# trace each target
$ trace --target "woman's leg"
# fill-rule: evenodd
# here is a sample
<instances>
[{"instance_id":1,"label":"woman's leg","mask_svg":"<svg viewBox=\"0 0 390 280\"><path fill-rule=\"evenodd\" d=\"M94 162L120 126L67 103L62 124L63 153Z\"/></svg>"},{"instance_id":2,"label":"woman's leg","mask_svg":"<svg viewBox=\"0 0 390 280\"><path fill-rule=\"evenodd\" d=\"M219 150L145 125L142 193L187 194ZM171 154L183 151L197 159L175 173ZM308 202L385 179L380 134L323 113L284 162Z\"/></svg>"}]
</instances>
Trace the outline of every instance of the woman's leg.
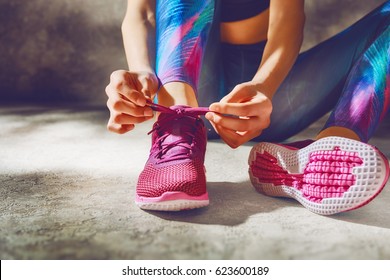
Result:
<instances>
[{"instance_id":1,"label":"woman's leg","mask_svg":"<svg viewBox=\"0 0 390 280\"><path fill-rule=\"evenodd\" d=\"M345 127L349 128L365 142L371 136L377 125L386 113L388 107L389 91L385 89L389 82L389 39L390 1L388 1L344 31L300 55L296 63L286 79L282 84L273 100L274 109L271 119L271 126L256 140L263 141L280 141L292 136L302 130L329 111L340 101L325 128ZM347 112L344 108L346 103L350 103L351 108L363 108L359 106L366 106L364 110L370 110L369 125L366 117L358 115L363 111ZM373 100L375 105L371 106L369 100Z\"/></svg>"},{"instance_id":2,"label":"woman's leg","mask_svg":"<svg viewBox=\"0 0 390 280\"><path fill-rule=\"evenodd\" d=\"M196 96L204 52L214 14L214 0L206 0L202 1L190 0L158 0L156 10L156 36L157 40L156 69L157 74L161 82L162 86L158 94L158 99L160 104L168 106L178 104L197 106L197 101Z\"/></svg>"},{"instance_id":3,"label":"woman's leg","mask_svg":"<svg viewBox=\"0 0 390 280\"><path fill-rule=\"evenodd\" d=\"M367 142L371 138L381 120L384 118L389 109L390 103L390 28L388 27L373 43L362 55L356 63L350 73L342 94L336 106L333 110L325 126L323 131L319 134L319 138L330 136L343 136L349 131L343 131L343 128L353 131L360 141Z\"/></svg>"}]
</instances>

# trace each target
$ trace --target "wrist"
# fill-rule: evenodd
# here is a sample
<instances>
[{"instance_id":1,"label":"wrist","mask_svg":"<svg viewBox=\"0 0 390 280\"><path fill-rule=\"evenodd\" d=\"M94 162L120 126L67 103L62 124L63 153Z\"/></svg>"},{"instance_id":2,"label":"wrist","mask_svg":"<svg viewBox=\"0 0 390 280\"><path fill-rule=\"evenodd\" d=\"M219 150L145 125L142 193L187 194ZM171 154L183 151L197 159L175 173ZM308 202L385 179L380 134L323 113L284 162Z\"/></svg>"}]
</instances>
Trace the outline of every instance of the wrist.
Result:
<instances>
[{"instance_id":1,"label":"wrist","mask_svg":"<svg viewBox=\"0 0 390 280\"><path fill-rule=\"evenodd\" d=\"M156 76L156 74L153 68L149 66L145 65L131 65L128 70L129 72L144 73L148 73L152 74Z\"/></svg>"},{"instance_id":2,"label":"wrist","mask_svg":"<svg viewBox=\"0 0 390 280\"><path fill-rule=\"evenodd\" d=\"M276 92L276 88L275 90L272 86L271 87L268 83L257 80L252 80L251 82L255 89L259 92L260 92L266 96L270 99L272 100L273 97L275 92Z\"/></svg>"}]
</instances>

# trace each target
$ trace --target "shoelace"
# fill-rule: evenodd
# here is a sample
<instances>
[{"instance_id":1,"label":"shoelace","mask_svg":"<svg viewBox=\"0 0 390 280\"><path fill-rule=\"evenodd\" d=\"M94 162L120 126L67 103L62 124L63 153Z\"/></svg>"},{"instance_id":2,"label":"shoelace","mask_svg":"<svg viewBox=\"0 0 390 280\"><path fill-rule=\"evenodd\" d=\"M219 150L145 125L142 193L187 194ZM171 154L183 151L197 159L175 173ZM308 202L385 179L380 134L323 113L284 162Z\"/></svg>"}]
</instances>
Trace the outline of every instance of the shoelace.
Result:
<instances>
[{"instance_id":1,"label":"shoelace","mask_svg":"<svg viewBox=\"0 0 390 280\"><path fill-rule=\"evenodd\" d=\"M162 163L176 160L187 159L191 155L196 142L195 131L196 133L196 128L191 127L188 129L185 127L182 128L182 137L169 143L165 143L165 141L170 134L167 128L172 124L170 123L179 117L186 117L193 118L194 121L199 120L198 115L204 115L210 110L206 107L199 107L195 108L191 107L186 107L170 108L150 102L146 103L152 110L167 114L163 121L158 120L153 127L153 129L147 134L150 134L155 131L159 131L163 133L158 136L157 140L151 150L158 150L156 156L159 163ZM173 147L182 147L181 151L174 154L167 154Z\"/></svg>"},{"instance_id":2,"label":"shoelace","mask_svg":"<svg viewBox=\"0 0 390 280\"><path fill-rule=\"evenodd\" d=\"M158 112L176 115L190 116L195 117L199 115L204 115L208 112L211 111L206 107L186 107L174 109L167 107L148 101L147 104L151 109Z\"/></svg>"}]
</instances>

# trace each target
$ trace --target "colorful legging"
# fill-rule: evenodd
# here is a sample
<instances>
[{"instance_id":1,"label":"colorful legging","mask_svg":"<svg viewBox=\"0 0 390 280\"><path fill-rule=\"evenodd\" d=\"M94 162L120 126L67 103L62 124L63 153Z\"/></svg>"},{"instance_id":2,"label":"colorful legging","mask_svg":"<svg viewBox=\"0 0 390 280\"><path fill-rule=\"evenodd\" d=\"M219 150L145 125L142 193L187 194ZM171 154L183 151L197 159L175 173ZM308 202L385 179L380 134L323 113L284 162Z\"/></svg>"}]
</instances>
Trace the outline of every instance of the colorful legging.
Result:
<instances>
[{"instance_id":1,"label":"colorful legging","mask_svg":"<svg viewBox=\"0 0 390 280\"><path fill-rule=\"evenodd\" d=\"M364 143L368 141L389 109L390 101L390 1L386 1L379 7L345 30L307 51L300 54L292 69L273 98L273 112L271 116L271 124L256 141L280 141L292 136L305 128L331 110L331 114L324 128L335 126L345 127L354 131ZM249 45L232 45L219 42L219 1L209 0L200 1L192 0L158 0L156 17L157 33L157 67L156 72L162 84L177 81L188 83L195 89L200 106L207 106L211 103L219 100L237 84L251 80L258 68L266 42Z\"/></svg>"}]
</instances>

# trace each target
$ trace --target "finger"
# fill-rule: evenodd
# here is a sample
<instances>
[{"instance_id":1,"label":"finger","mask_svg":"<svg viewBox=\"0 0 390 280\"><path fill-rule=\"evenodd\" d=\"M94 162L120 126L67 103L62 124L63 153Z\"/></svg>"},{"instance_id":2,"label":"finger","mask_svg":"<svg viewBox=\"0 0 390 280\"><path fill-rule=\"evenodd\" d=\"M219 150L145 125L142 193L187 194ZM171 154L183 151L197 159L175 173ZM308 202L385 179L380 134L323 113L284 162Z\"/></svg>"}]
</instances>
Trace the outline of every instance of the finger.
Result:
<instances>
[{"instance_id":1,"label":"finger","mask_svg":"<svg viewBox=\"0 0 390 280\"><path fill-rule=\"evenodd\" d=\"M126 84L122 84L117 87L118 94L119 93L130 101L139 106L144 107L146 104L147 100L144 94L130 87Z\"/></svg>"},{"instance_id":2,"label":"finger","mask_svg":"<svg viewBox=\"0 0 390 280\"><path fill-rule=\"evenodd\" d=\"M220 135L221 139L228 145L232 148L236 148L238 147L231 139L231 137L225 135L227 134L226 129L218 125L217 125L211 121L210 122L210 123L213 127L217 134Z\"/></svg>"},{"instance_id":3,"label":"finger","mask_svg":"<svg viewBox=\"0 0 390 280\"><path fill-rule=\"evenodd\" d=\"M220 136L222 140L232 148L236 149L239 145L239 142L237 141L237 137L235 136L235 132L215 124L213 124L213 125L217 132Z\"/></svg>"},{"instance_id":4,"label":"finger","mask_svg":"<svg viewBox=\"0 0 390 280\"><path fill-rule=\"evenodd\" d=\"M223 116L219 114L209 112L209 113L206 114L206 118L212 121L216 124L225 128L235 131L247 131L255 129L259 127L259 118L257 117L245 118L238 118L226 116Z\"/></svg>"},{"instance_id":5,"label":"finger","mask_svg":"<svg viewBox=\"0 0 390 280\"><path fill-rule=\"evenodd\" d=\"M117 70L113 72L112 72L110 76L110 84L118 84L122 82L124 80L126 80L126 75L127 77L128 73L126 70Z\"/></svg>"},{"instance_id":6,"label":"finger","mask_svg":"<svg viewBox=\"0 0 390 280\"><path fill-rule=\"evenodd\" d=\"M210 105L209 109L214 112L239 116L257 116L261 114L261 110L262 108L261 103L256 102L236 103L232 103L218 102Z\"/></svg>"},{"instance_id":7,"label":"finger","mask_svg":"<svg viewBox=\"0 0 390 280\"><path fill-rule=\"evenodd\" d=\"M153 116L153 110L149 107L148 106L142 107L138 106L131 102L127 101L120 97L122 96L118 94L116 96L108 99L107 103L107 107L114 112L121 113L125 113L125 114L137 117L144 117Z\"/></svg>"},{"instance_id":8,"label":"finger","mask_svg":"<svg viewBox=\"0 0 390 280\"><path fill-rule=\"evenodd\" d=\"M226 130L227 130L211 121L210 122L210 123L213 127L217 134L220 135L221 139L232 148L236 148L237 146L236 147L232 141L231 142L231 137L227 137L226 134L227 133Z\"/></svg>"},{"instance_id":9,"label":"finger","mask_svg":"<svg viewBox=\"0 0 390 280\"><path fill-rule=\"evenodd\" d=\"M247 142L260 135L261 135L262 132L263 131L258 129L256 130L241 132L236 132L239 136L237 140L236 144L240 145L239 146Z\"/></svg>"},{"instance_id":10,"label":"finger","mask_svg":"<svg viewBox=\"0 0 390 280\"><path fill-rule=\"evenodd\" d=\"M151 117L135 117L130 115L124 114L116 114L112 116L112 118L111 122L117 124L125 125L138 124L150 119Z\"/></svg>"},{"instance_id":11,"label":"finger","mask_svg":"<svg viewBox=\"0 0 390 280\"><path fill-rule=\"evenodd\" d=\"M107 95L109 96L113 95L113 92L117 92L124 96L130 101L140 106L145 106L146 102L145 96L137 90L138 86L132 74L124 70L117 70L112 73L110 77L110 84L107 86L106 91Z\"/></svg>"},{"instance_id":12,"label":"finger","mask_svg":"<svg viewBox=\"0 0 390 280\"><path fill-rule=\"evenodd\" d=\"M107 129L112 132L120 134L123 134L134 129L135 126L130 124L131 125L123 125L117 124L110 122L109 122L107 126Z\"/></svg>"},{"instance_id":13,"label":"finger","mask_svg":"<svg viewBox=\"0 0 390 280\"><path fill-rule=\"evenodd\" d=\"M120 99L124 99L129 101L140 106L142 106L144 103L143 107L146 103L146 101L142 102L142 99L146 99L145 98L142 93L130 88L129 86L122 83L115 85L111 82L106 88L105 90L106 94L109 98L116 99L116 98Z\"/></svg>"},{"instance_id":14,"label":"finger","mask_svg":"<svg viewBox=\"0 0 390 280\"><path fill-rule=\"evenodd\" d=\"M222 140L232 148L236 148L261 134L262 130L256 129L258 130L247 131L241 132L243 131L235 131L221 126L211 121L210 122L211 124L215 130L220 136Z\"/></svg>"},{"instance_id":15,"label":"finger","mask_svg":"<svg viewBox=\"0 0 390 280\"><path fill-rule=\"evenodd\" d=\"M221 136L228 145L233 148L236 148L247 142L252 139L260 135L262 131L260 130L247 131L243 132L230 130L222 127L219 128L220 134Z\"/></svg>"},{"instance_id":16,"label":"finger","mask_svg":"<svg viewBox=\"0 0 390 280\"><path fill-rule=\"evenodd\" d=\"M135 89L136 89L143 94L147 101L152 101L158 89L158 83L159 83L157 78L153 73L149 72L139 72L137 73L132 73L131 77L133 81L133 84L136 84Z\"/></svg>"},{"instance_id":17,"label":"finger","mask_svg":"<svg viewBox=\"0 0 390 280\"><path fill-rule=\"evenodd\" d=\"M151 79L147 77L143 77L140 79L141 87L141 91L148 99L152 99L150 98L155 94L154 90L155 91L154 81Z\"/></svg>"},{"instance_id":18,"label":"finger","mask_svg":"<svg viewBox=\"0 0 390 280\"><path fill-rule=\"evenodd\" d=\"M244 84L240 84L236 86L235 86L232 91L222 98L221 102L227 103L226 102L234 103L245 102L249 100L255 96L256 95L256 91L250 90L248 90L248 86Z\"/></svg>"}]
</instances>

